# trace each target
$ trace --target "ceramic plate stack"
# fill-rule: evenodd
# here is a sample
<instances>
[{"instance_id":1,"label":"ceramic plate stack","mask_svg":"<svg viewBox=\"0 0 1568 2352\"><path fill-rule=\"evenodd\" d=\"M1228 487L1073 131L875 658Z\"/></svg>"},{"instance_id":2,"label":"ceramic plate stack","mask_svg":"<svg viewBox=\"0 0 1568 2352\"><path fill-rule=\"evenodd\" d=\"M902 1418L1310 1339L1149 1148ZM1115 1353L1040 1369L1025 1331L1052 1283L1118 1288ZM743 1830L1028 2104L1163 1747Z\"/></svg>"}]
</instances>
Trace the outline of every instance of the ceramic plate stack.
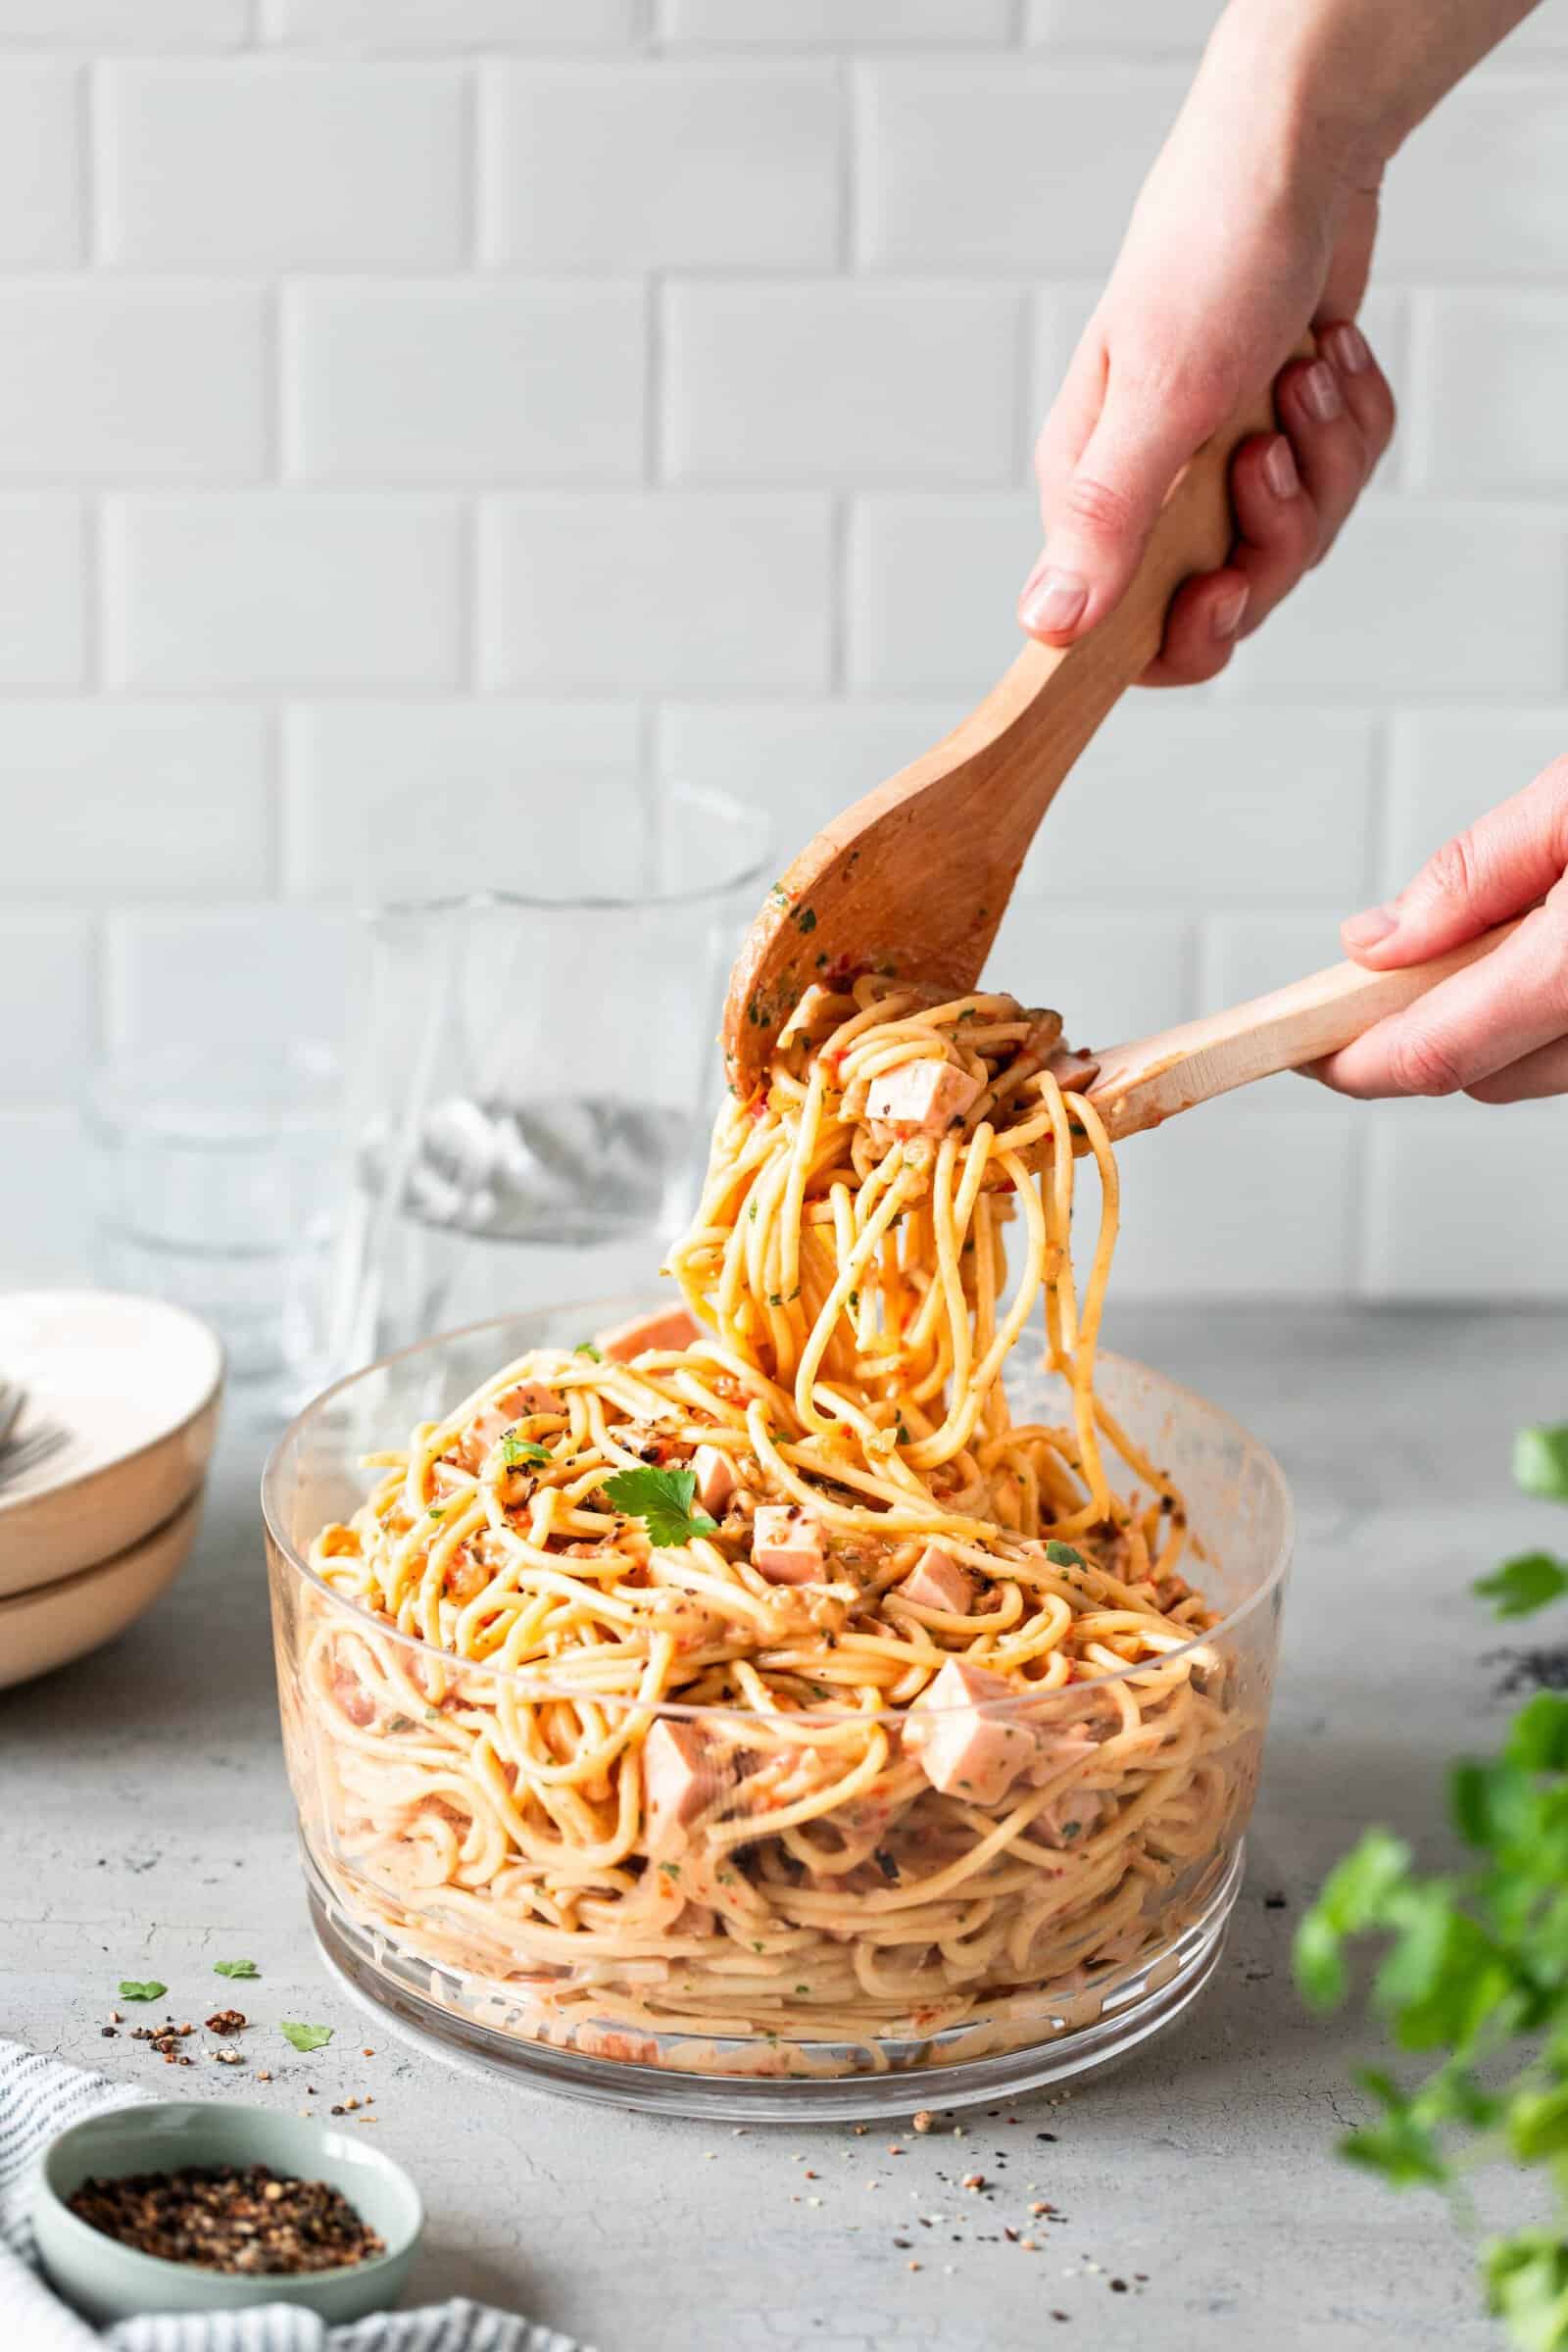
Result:
<instances>
[{"instance_id":1,"label":"ceramic plate stack","mask_svg":"<svg viewBox=\"0 0 1568 2352\"><path fill-rule=\"evenodd\" d=\"M217 1431L223 1368L221 1347L211 1329L187 1312L160 1301L106 1292L36 1292L0 1297L0 1373L24 1385L30 1398L17 1435L44 1422L66 1428L69 1444L14 1483L0 1483L0 1689L21 1682L84 1654L125 1630L172 1580L188 1556L198 1528L207 1467Z\"/></svg>"}]
</instances>

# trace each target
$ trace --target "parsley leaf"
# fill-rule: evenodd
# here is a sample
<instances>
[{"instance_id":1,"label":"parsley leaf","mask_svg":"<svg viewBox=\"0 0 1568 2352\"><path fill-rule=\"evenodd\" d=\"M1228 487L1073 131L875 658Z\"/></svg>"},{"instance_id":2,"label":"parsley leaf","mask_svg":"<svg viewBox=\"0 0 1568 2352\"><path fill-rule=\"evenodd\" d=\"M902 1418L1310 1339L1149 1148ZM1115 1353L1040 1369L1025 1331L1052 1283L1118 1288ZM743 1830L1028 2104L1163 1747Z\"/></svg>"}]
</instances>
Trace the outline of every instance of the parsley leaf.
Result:
<instances>
[{"instance_id":1,"label":"parsley leaf","mask_svg":"<svg viewBox=\"0 0 1568 2352\"><path fill-rule=\"evenodd\" d=\"M603 1351L591 1341L586 1341L576 1345L573 1350L576 1354L585 1356L596 1362L604 1362Z\"/></svg>"},{"instance_id":2,"label":"parsley leaf","mask_svg":"<svg viewBox=\"0 0 1568 2352\"><path fill-rule=\"evenodd\" d=\"M1497 1617L1508 1618L1526 1615L1568 1593L1568 1565L1543 1550L1517 1555L1501 1564L1493 1574L1476 1582L1472 1588L1477 1596L1494 1601Z\"/></svg>"},{"instance_id":3,"label":"parsley leaf","mask_svg":"<svg viewBox=\"0 0 1568 2352\"><path fill-rule=\"evenodd\" d=\"M285 2021L280 2024L280 2031L295 2049L303 2053L314 2051L331 2042L333 2030L327 2027Z\"/></svg>"},{"instance_id":4,"label":"parsley leaf","mask_svg":"<svg viewBox=\"0 0 1568 2352\"><path fill-rule=\"evenodd\" d=\"M257 1979L261 1974L255 1963L247 1959L228 1961L220 1961L214 1964L214 1972L231 1979Z\"/></svg>"},{"instance_id":5,"label":"parsley leaf","mask_svg":"<svg viewBox=\"0 0 1568 2352\"><path fill-rule=\"evenodd\" d=\"M1513 1472L1517 1485L1526 1493L1568 1503L1568 1423L1555 1426L1532 1425L1517 1432L1513 1456Z\"/></svg>"},{"instance_id":6,"label":"parsley leaf","mask_svg":"<svg viewBox=\"0 0 1568 2352\"><path fill-rule=\"evenodd\" d=\"M615 1509L644 1520L651 1544L656 1547L683 1546L696 1537L716 1534L716 1522L693 1508L697 1480L692 1470L644 1467L618 1473L605 1482L604 1493Z\"/></svg>"},{"instance_id":7,"label":"parsley leaf","mask_svg":"<svg viewBox=\"0 0 1568 2352\"><path fill-rule=\"evenodd\" d=\"M166 1993L169 1987L162 1982L157 1980L138 1981L132 1980L121 1980L119 1985L119 1996L125 2000L146 2001L158 1999Z\"/></svg>"},{"instance_id":8,"label":"parsley leaf","mask_svg":"<svg viewBox=\"0 0 1568 2352\"><path fill-rule=\"evenodd\" d=\"M1046 1559L1053 1565L1082 1567L1086 1565L1084 1556L1074 1547L1053 1538L1045 1545Z\"/></svg>"},{"instance_id":9,"label":"parsley leaf","mask_svg":"<svg viewBox=\"0 0 1568 2352\"><path fill-rule=\"evenodd\" d=\"M553 1458L548 1448L537 1442L520 1439L514 1430L509 1429L502 1435L501 1446L503 1461L508 1468L515 1468L526 1464L549 1465Z\"/></svg>"},{"instance_id":10,"label":"parsley leaf","mask_svg":"<svg viewBox=\"0 0 1568 2352\"><path fill-rule=\"evenodd\" d=\"M1370 1830L1329 1877L1297 1933L1295 1962L1299 1990L1317 2008L1337 2005L1348 1991L1348 1949L1356 1938L1374 1936L1384 1946L1369 1999L1396 2050L1430 2053L1426 2075L1408 2084L1377 2069L1358 2077L1380 2112L1340 2143L1343 2155L1393 2184L1455 2189L1468 2167L1493 2159L1544 2169L1557 2200L1550 2227L1518 2229L1484 2247L1480 2264L1488 2304L1518 2352L1568 2352L1568 1695L1543 1688L1514 1714L1500 1748L1488 1758L1461 1758L1449 1771L1449 1811L1471 1857L1456 1871L1424 1875L1404 1842L1382 1828ZM1473 1588L1505 1618L1568 1596L1568 1561L1540 1550L1509 1558ZM1568 1425L1521 1430L1514 1450L1514 1476L1527 1493L1568 1502Z\"/></svg>"}]
</instances>

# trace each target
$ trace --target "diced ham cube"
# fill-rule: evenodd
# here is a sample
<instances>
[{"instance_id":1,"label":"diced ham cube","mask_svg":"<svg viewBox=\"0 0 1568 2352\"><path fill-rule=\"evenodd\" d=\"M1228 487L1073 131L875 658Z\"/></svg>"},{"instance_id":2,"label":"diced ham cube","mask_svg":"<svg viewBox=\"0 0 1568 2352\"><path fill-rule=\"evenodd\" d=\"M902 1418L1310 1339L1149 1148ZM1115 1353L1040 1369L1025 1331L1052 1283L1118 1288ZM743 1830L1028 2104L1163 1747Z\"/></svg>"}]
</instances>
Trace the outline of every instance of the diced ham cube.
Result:
<instances>
[{"instance_id":1,"label":"diced ham cube","mask_svg":"<svg viewBox=\"0 0 1568 2352\"><path fill-rule=\"evenodd\" d=\"M1040 1786L1072 1764L1083 1761L1098 1743L1089 1724L1081 1720L1069 1723L1037 1726L1035 1733L1035 1755L1029 1769L1029 1778L1034 1785Z\"/></svg>"},{"instance_id":2,"label":"diced ham cube","mask_svg":"<svg viewBox=\"0 0 1568 2352\"><path fill-rule=\"evenodd\" d=\"M983 1090L982 1082L946 1060L928 1058L908 1061L872 1080L866 1098L866 1118L911 1134L939 1136L969 1109Z\"/></svg>"},{"instance_id":3,"label":"diced ham cube","mask_svg":"<svg viewBox=\"0 0 1568 2352\"><path fill-rule=\"evenodd\" d=\"M520 1420L535 1414L561 1412L563 1400L558 1393L540 1382L524 1381L498 1397L474 1419L461 1441L450 1449L463 1466L477 1473L485 1456L508 1429Z\"/></svg>"},{"instance_id":4,"label":"diced ham cube","mask_svg":"<svg viewBox=\"0 0 1568 2352\"><path fill-rule=\"evenodd\" d=\"M903 1596L923 1606L957 1614L968 1614L973 1606L974 1587L971 1579L940 1544L927 1544L912 1571L896 1588Z\"/></svg>"},{"instance_id":5,"label":"diced ham cube","mask_svg":"<svg viewBox=\"0 0 1568 2352\"><path fill-rule=\"evenodd\" d=\"M1017 1693L1004 1678L951 1657L919 1699L906 1733L906 1741L915 1749L928 1782L940 1791L987 1805L999 1801L1037 1752L1034 1732L1016 1719Z\"/></svg>"},{"instance_id":6,"label":"diced ham cube","mask_svg":"<svg viewBox=\"0 0 1568 2352\"><path fill-rule=\"evenodd\" d=\"M1098 1074L1100 1065L1097 1057L1090 1054L1062 1048L1049 1054L1043 1066L1054 1078L1063 1091L1085 1092Z\"/></svg>"},{"instance_id":7,"label":"diced ham cube","mask_svg":"<svg viewBox=\"0 0 1568 2352\"><path fill-rule=\"evenodd\" d=\"M652 1851L680 1841L680 1834L703 1809L712 1792L711 1774L705 1769L705 1741L697 1724L661 1718L651 1727L643 1747L642 1772L648 1845Z\"/></svg>"},{"instance_id":8,"label":"diced ham cube","mask_svg":"<svg viewBox=\"0 0 1568 2352\"><path fill-rule=\"evenodd\" d=\"M701 1445L696 1449L691 1463L696 1479L696 1500L703 1511L716 1518L721 1514L738 1483L733 1463L728 1453L712 1446Z\"/></svg>"},{"instance_id":9,"label":"diced ham cube","mask_svg":"<svg viewBox=\"0 0 1568 2352\"><path fill-rule=\"evenodd\" d=\"M604 1355L618 1363L628 1363L648 1349L678 1350L690 1345L698 1336L697 1325L683 1305L654 1311L597 1335L595 1343Z\"/></svg>"},{"instance_id":10,"label":"diced ham cube","mask_svg":"<svg viewBox=\"0 0 1568 2352\"><path fill-rule=\"evenodd\" d=\"M755 1515L751 1562L770 1582L797 1586L822 1579L824 1556L822 1528L798 1505L760 1505Z\"/></svg>"}]
</instances>

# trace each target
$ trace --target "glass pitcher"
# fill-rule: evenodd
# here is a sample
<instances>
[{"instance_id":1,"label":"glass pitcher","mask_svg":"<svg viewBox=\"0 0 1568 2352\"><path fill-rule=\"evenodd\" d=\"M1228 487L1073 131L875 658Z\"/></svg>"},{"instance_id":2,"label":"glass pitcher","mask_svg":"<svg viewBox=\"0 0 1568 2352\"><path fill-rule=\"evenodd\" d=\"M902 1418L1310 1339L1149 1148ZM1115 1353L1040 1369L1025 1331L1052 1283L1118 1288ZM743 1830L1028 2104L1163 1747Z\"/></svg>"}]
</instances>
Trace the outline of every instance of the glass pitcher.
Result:
<instances>
[{"instance_id":1,"label":"glass pitcher","mask_svg":"<svg viewBox=\"0 0 1568 2352\"><path fill-rule=\"evenodd\" d=\"M722 796L679 785L641 793L622 776L563 776L549 791L438 794L383 812L366 858L377 902L368 908L365 1007L349 1072L347 1200L333 1265L327 1322L330 1370L340 1373L397 1348L569 1287L583 1251L637 1240L646 1279L693 1205L721 1081L716 1034L729 964L769 880L767 824L760 814Z\"/></svg>"}]
</instances>

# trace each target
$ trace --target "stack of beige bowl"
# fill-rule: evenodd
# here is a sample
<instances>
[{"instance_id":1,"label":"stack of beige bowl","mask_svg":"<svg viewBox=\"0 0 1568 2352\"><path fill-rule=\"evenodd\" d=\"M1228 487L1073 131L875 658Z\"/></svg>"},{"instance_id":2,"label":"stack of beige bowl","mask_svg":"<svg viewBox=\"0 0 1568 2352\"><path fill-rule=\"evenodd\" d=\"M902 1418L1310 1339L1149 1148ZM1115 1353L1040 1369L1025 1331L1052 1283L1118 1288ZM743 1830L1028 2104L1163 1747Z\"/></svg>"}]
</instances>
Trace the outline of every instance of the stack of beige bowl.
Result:
<instances>
[{"instance_id":1,"label":"stack of beige bowl","mask_svg":"<svg viewBox=\"0 0 1568 2352\"><path fill-rule=\"evenodd\" d=\"M107 1292L37 1292L0 1296L0 1374L25 1387L29 1398L17 1435L43 1423L65 1428L69 1442L31 1471L0 1486L0 1689L22 1682L85 1654L122 1632L169 1586L187 1558L197 1534L208 1463L216 1437L223 1373L222 1349L215 1334L193 1315L164 1302Z\"/></svg>"}]
</instances>

